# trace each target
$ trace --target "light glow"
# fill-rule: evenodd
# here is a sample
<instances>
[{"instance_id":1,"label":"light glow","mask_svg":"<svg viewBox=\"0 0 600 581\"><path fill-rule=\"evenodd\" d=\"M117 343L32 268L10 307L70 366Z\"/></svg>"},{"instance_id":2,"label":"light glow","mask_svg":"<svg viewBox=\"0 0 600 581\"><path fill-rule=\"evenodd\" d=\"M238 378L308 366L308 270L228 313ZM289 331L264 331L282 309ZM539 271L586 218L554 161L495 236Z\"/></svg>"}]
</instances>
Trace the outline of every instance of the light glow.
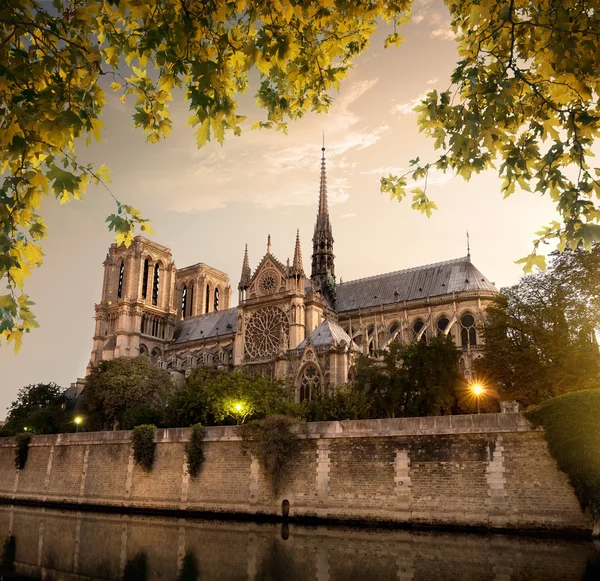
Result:
<instances>
[{"instance_id":1,"label":"light glow","mask_svg":"<svg viewBox=\"0 0 600 581\"><path fill-rule=\"evenodd\" d=\"M476 383L471 386L471 389L473 393L476 397L478 397L483 394L485 390L484 389L482 385L478 383Z\"/></svg>"},{"instance_id":2,"label":"light glow","mask_svg":"<svg viewBox=\"0 0 600 581\"><path fill-rule=\"evenodd\" d=\"M82 420L83 419L79 416L77 416L74 421L77 425L81 424Z\"/></svg>"}]
</instances>

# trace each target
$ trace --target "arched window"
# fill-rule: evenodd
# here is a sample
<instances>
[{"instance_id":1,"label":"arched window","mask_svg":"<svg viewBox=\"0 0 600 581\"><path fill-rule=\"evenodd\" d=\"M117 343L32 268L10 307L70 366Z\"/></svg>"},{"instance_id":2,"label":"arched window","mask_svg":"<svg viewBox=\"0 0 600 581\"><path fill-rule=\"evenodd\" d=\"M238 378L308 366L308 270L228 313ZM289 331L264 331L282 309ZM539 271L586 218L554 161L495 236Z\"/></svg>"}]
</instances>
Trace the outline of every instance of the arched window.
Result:
<instances>
[{"instance_id":1,"label":"arched window","mask_svg":"<svg viewBox=\"0 0 600 581\"><path fill-rule=\"evenodd\" d=\"M193 303L194 295L194 286L193 282L190 286L189 295L189 313L188 311L189 316L193 316L194 314L193 310L194 308L194 301Z\"/></svg>"},{"instance_id":2,"label":"arched window","mask_svg":"<svg viewBox=\"0 0 600 581\"><path fill-rule=\"evenodd\" d=\"M153 286L152 291L152 305L158 305L159 283L159 264L157 263L154 268Z\"/></svg>"},{"instance_id":3,"label":"arched window","mask_svg":"<svg viewBox=\"0 0 600 581\"><path fill-rule=\"evenodd\" d=\"M389 330L389 334L391 338L392 337L398 332L400 328L400 325L396 322L392 324Z\"/></svg>"},{"instance_id":4,"label":"arched window","mask_svg":"<svg viewBox=\"0 0 600 581\"><path fill-rule=\"evenodd\" d=\"M145 299L147 298L148 283L149 265L149 260L145 258L144 265L143 273L142 288L142 298Z\"/></svg>"},{"instance_id":5,"label":"arched window","mask_svg":"<svg viewBox=\"0 0 600 581\"><path fill-rule=\"evenodd\" d=\"M439 318L437 322L437 326L438 336L442 336L448 327L450 321L449 320L446 316L443 316Z\"/></svg>"},{"instance_id":6,"label":"arched window","mask_svg":"<svg viewBox=\"0 0 600 581\"><path fill-rule=\"evenodd\" d=\"M214 290L214 310L215 312L219 311L219 290L220 289L216 288Z\"/></svg>"},{"instance_id":7,"label":"arched window","mask_svg":"<svg viewBox=\"0 0 600 581\"><path fill-rule=\"evenodd\" d=\"M321 388L321 384L320 375L317 368L313 365L308 365L303 372L300 384L300 402L313 399L317 394Z\"/></svg>"},{"instance_id":8,"label":"arched window","mask_svg":"<svg viewBox=\"0 0 600 581\"><path fill-rule=\"evenodd\" d=\"M141 333L144 334L146 333L147 321L146 316L144 315L142 315L141 324Z\"/></svg>"},{"instance_id":9,"label":"arched window","mask_svg":"<svg viewBox=\"0 0 600 581\"><path fill-rule=\"evenodd\" d=\"M140 357L141 356L149 356L149 353L147 347L143 344L141 344L139 350Z\"/></svg>"},{"instance_id":10,"label":"arched window","mask_svg":"<svg viewBox=\"0 0 600 581\"><path fill-rule=\"evenodd\" d=\"M184 319L186 315L187 303L187 286L184 284L182 291L181 314Z\"/></svg>"},{"instance_id":11,"label":"arched window","mask_svg":"<svg viewBox=\"0 0 600 581\"><path fill-rule=\"evenodd\" d=\"M207 283L206 290L205 310L205 314L209 312L210 304L210 287Z\"/></svg>"},{"instance_id":12,"label":"arched window","mask_svg":"<svg viewBox=\"0 0 600 581\"><path fill-rule=\"evenodd\" d=\"M118 291L117 295L119 299L122 297L123 286L124 272L124 261L121 261L119 275L118 287Z\"/></svg>"},{"instance_id":13,"label":"arched window","mask_svg":"<svg viewBox=\"0 0 600 581\"><path fill-rule=\"evenodd\" d=\"M420 319L418 319L413 323L412 327L413 333L413 339L416 340L424 326L424 322ZM426 332L422 332L424 333L420 336L422 341L426 341Z\"/></svg>"},{"instance_id":14,"label":"arched window","mask_svg":"<svg viewBox=\"0 0 600 581\"><path fill-rule=\"evenodd\" d=\"M370 341L369 342L369 346L368 348L369 356L374 356L375 354L375 345L373 340L372 340Z\"/></svg>"},{"instance_id":15,"label":"arched window","mask_svg":"<svg viewBox=\"0 0 600 581\"><path fill-rule=\"evenodd\" d=\"M461 343L463 347L472 346L477 344L477 341L475 325L475 320L474 316L470 313L466 313L462 315L460 322L461 324Z\"/></svg>"}]
</instances>

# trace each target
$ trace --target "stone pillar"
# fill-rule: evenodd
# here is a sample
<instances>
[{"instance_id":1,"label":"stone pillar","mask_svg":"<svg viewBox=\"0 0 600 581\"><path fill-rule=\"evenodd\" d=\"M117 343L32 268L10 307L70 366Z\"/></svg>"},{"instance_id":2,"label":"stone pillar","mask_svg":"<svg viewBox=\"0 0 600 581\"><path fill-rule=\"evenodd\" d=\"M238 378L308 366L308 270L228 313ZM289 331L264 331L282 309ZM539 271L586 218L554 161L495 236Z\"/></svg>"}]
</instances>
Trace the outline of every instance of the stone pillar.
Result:
<instances>
[{"instance_id":1,"label":"stone pillar","mask_svg":"<svg viewBox=\"0 0 600 581\"><path fill-rule=\"evenodd\" d=\"M490 459L487 469L488 494L489 498L488 504L488 508L489 521L491 528L505 528L507 521L507 505L505 487L506 482L505 475L505 468L503 462L503 439L502 435L497 435L494 444L490 444Z\"/></svg>"}]
</instances>

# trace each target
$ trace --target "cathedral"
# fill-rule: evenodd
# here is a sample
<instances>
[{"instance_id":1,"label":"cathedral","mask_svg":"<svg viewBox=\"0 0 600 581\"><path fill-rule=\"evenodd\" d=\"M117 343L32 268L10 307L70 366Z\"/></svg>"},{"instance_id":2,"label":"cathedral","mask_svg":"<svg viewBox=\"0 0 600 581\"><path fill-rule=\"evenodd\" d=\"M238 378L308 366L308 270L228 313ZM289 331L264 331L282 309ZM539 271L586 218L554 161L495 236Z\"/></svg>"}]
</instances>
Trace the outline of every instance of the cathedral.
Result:
<instances>
[{"instance_id":1,"label":"cathedral","mask_svg":"<svg viewBox=\"0 0 600 581\"><path fill-rule=\"evenodd\" d=\"M129 247L112 245L104 262L104 276L101 302L95 306L95 332L88 372L101 361L122 356L146 356L181 382L198 365L230 369L241 366L287 380L299 401L313 397L319 390L331 390L337 385L352 382L356 359L361 353L373 357L393 341L406 342L450 334L462 351L460 362L462 372L469 377L473 361L481 356L482 340L479 331L487 304L498 294L498 290L471 262L470 253L463 257L346 282L336 283L333 230L328 209L325 152L323 147L320 176L318 208L313 237L310 276L304 270L300 238L297 232L293 260L284 264L271 253L270 235L265 254L253 271L246 246L238 286L238 306L231 307L232 291L229 275L203 262L177 269L170 249L138 235Z\"/></svg>"}]
</instances>

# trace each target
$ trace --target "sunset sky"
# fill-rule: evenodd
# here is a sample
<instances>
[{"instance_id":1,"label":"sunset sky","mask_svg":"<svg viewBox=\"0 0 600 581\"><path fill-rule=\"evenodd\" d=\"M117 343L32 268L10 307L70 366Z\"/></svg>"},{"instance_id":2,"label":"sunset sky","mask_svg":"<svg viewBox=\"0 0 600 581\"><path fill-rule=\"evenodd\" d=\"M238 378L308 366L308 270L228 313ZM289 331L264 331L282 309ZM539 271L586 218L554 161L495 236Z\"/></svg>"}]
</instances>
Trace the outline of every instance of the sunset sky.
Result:
<instances>
[{"instance_id":1,"label":"sunset sky","mask_svg":"<svg viewBox=\"0 0 600 581\"><path fill-rule=\"evenodd\" d=\"M555 217L550 201L522 191L503 201L498 177L493 173L477 176L469 182L446 175L433 175L427 190L440 209L429 219L411 209L409 200L399 203L378 192L380 176L407 168L410 158L434 159L432 143L418 131L412 109L427 91L446 89L458 55L442 0L420 0L416 4L411 23L401 30L407 40L398 48L382 49L387 30L382 28L356 63L328 115L310 115L290 125L288 135L271 131L250 131L251 120L265 117L254 105L252 93L241 99L241 114L249 114L245 132L238 138L227 136L224 146L212 143L198 151L192 128L186 128L187 106L180 93L171 106L174 128L170 137L157 144L147 144L141 132L132 128L132 103L122 104L116 94L107 91L108 101L104 112L105 130L102 144L79 150L80 159L109 164L112 170L111 190L119 200L140 209L152 222L158 242L171 248L178 268L201 261L229 273L235 305L244 247L247 242L253 269L266 251L267 234L271 234L273 253L283 262L293 254L296 231L299 227L306 270L309 266L318 192L321 139L325 133L330 210L334 233L337 277L349 280L466 255L466 230L470 232L472 261L499 288L516 282L522 271L513 261L529 253L535 230ZM113 200L101 187L93 187L84 201L60 207L54 199L47 199L41 211L48 224L44 263L26 283L41 327L27 336L17 356L7 347L0 348L1 377L0 408L10 405L20 387L32 383L53 381L65 387L84 375L92 346L94 303L100 300L104 258L113 238L104 221L115 209Z\"/></svg>"}]
</instances>

